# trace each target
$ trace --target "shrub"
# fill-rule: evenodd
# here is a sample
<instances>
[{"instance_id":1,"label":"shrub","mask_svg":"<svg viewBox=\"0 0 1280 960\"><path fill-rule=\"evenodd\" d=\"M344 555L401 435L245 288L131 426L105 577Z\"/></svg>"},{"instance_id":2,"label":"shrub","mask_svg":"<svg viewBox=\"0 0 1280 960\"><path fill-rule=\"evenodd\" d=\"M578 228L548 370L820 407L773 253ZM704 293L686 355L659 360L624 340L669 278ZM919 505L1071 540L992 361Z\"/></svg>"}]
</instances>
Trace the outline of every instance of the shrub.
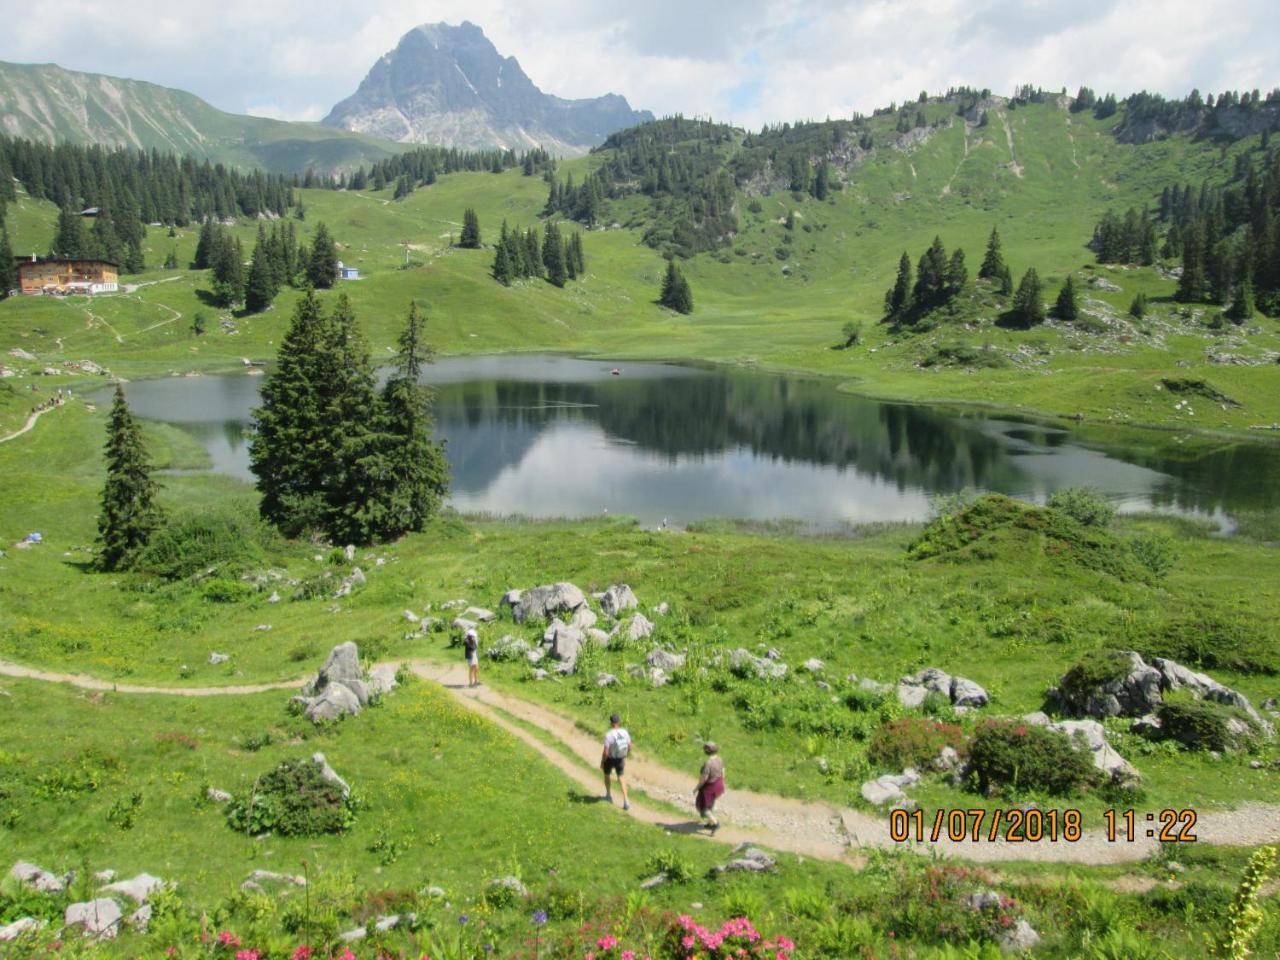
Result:
<instances>
[{"instance_id":1,"label":"shrub","mask_svg":"<svg viewBox=\"0 0 1280 960\"><path fill-rule=\"evenodd\" d=\"M252 585L242 581L219 578L210 581L204 586L203 595L206 600L217 603L237 603L251 598L257 591Z\"/></svg>"},{"instance_id":2,"label":"shrub","mask_svg":"<svg viewBox=\"0 0 1280 960\"><path fill-rule=\"evenodd\" d=\"M911 716L895 720L880 727L873 736L868 747L868 757L875 765L901 771L907 767L926 767L937 757L943 748L949 746L958 751L963 745L964 736L960 726L943 723L924 717Z\"/></svg>"},{"instance_id":3,"label":"shrub","mask_svg":"<svg viewBox=\"0 0 1280 960\"><path fill-rule=\"evenodd\" d=\"M923 867L910 866L899 878L895 889L884 899L888 914L886 919L899 936L907 935L932 943L991 942L1015 923L1020 911L1016 901L1005 897L981 910L973 910L965 900L970 895L990 888L994 878L980 869L948 864L931 864Z\"/></svg>"},{"instance_id":4,"label":"shrub","mask_svg":"<svg viewBox=\"0 0 1280 960\"><path fill-rule=\"evenodd\" d=\"M1249 725L1248 717L1236 708L1206 700L1186 699L1166 699L1157 710L1157 716L1160 721L1160 736L1173 739L1194 750L1228 750L1238 748L1249 735L1233 732L1230 721L1234 720Z\"/></svg>"},{"instance_id":5,"label":"shrub","mask_svg":"<svg viewBox=\"0 0 1280 960\"><path fill-rule=\"evenodd\" d=\"M1131 660L1127 652L1111 649L1103 649L1088 653L1067 671L1060 682L1060 690L1066 702L1083 704L1090 694L1099 687L1129 673Z\"/></svg>"},{"instance_id":6,"label":"shrub","mask_svg":"<svg viewBox=\"0 0 1280 960\"><path fill-rule=\"evenodd\" d=\"M291 598L292 600L301 601L326 597L335 590L335 579L329 571L324 571L304 578L300 580Z\"/></svg>"},{"instance_id":7,"label":"shrub","mask_svg":"<svg viewBox=\"0 0 1280 960\"><path fill-rule=\"evenodd\" d=\"M1170 538L1166 536L1156 535L1141 535L1129 540L1129 547L1137 561L1153 575L1159 577L1165 576L1177 560L1177 553Z\"/></svg>"},{"instance_id":8,"label":"shrub","mask_svg":"<svg viewBox=\"0 0 1280 960\"><path fill-rule=\"evenodd\" d=\"M153 533L147 546L140 554L137 566L140 571L171 580L183 579L216 567L225 567L235 572L264 563L263 544L272 534L255 516L247 511L214 511L199 513L182 513L172 518Z\"/></svg>"},{"instance_id":9,"label":"shrub","mask_svg":"<svg viewBox=\"0 0 1280 960\"><path fill-rule=\"evenodd\" d=\"M694 869L688 860L675 850L671 849L653 853L648 859L646 865L646 872L655 875L661 873L666 874L669 882L675 884L686 883L694 879Z\"/></svg>"},{"instance_id":10,"label":"shrub","mask_svg":"<svg viewBox=\"0 0 1280 960\"><path fill-rule=\"evenodd\" d=\"M989 795L1004 788L1045 792L1054 795L1071 795L1088 786L1094 778L1094 768L1089 754L1076 748L1065 734L1032 724L1005 720L988 720L980 724L969 747L970 777L981 793Z\"/></svg>"},{"instance_id":11,"label":"shrub","mask_svg":"<svg viewBox=\"0 0 1280 960\"><path fill-rule=\"evenodd\" d=\"M1150 632L1140 643L1139 650L1145 657L1162 656L1203 669L1218 669L1273 676L1280 673L1280 654L1265 627L1241 616L1227 618L1209 611L1169 621L1157 631Z\"/></svg>"},{"instance_id":12,"label":"shrub","mask_svg":"<svg viewBox=\"0 0 1280 960\"><path fill-rule=\"evenodd\" d=\"M286 836L313 836L344 832L354 821L358 805L353 796L344 793L341 786L324 779L319 764L306 758L286 761L271 771L259 777L247 795L234 797L226 809L229 826L240 832L255 834L272 831Z\"/></svg>"},{"instance_id":13,"label":"shrub","mask_svg":"<svg viewBox=\"0 0 1280 960\"><path fill-rule=\"evenodd\" d=\"M1070 487L1056 492L1049 497L1046 505L1050 508L1061 511L1085 526L1108 527L1115 517L1115 507L1094 489L1087 487Z\"/></svg>"}]
</instances>

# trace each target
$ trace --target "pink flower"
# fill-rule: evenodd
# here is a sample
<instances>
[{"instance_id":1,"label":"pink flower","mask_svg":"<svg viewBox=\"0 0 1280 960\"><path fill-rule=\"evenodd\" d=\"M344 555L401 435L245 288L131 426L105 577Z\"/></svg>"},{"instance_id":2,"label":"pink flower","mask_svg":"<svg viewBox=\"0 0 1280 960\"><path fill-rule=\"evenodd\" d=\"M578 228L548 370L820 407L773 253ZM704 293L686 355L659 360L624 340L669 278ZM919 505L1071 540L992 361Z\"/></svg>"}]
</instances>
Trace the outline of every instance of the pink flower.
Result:
<instances>
[{"instance_id":1,"label":"pink flower","mask_svg":"<svg viewBox=\"0 0 1280 960\"><path fill-rule=\"evenodd\" d=\"M261 956L259 951L256 949L249 949L245 950L237 951L235 955L235 960L260 960Z\"/></svg>"},{"instance_id":2,"label":"pink flower","mask_svg":"<svg viewBox=\"0 0 1280 960\"><path fill-rule=\"evenodd\" d=\"M621 954L621 960L636 960L636 956L634 950L624 950Z\"/></svg>"},{"instance_id":3,"label":"pink flower","mask_svg":"<svg viewBox=\"0 0 1280 960\"><path fill-rule=\"evenodd\" d=\"M613 935L605 935L597 940L597 947L603 950L611 950L618 945L618 940Z\"/></svg>"},{"instance_id":4,"label":"pink flower","mask_svg":"<svg viewBox=\"0 0 1280 960\"><path fill-rule=\"evenodd\" d=\"M176 947L172 946L165 949L165 955L170 957L175 956L177 952Z\"/></svg>"},{"instance_id":5,"label":"pink flower","mask_svg":"<svg viewBox=\"0 0 1280 960\"><path fill-rule=\"evenodd\" d=\"M312 956L312 952L309 946L301 945L295 949L291 955L291 960L308 960Z\"/></svg>"},{"instance_id":6,"label":"pink flower","mask_svg":"<svg viewBox=\"0 0 1280 960\"><path fill-rule=\"evenodd\" d=\"M695 938L691 935L687 935L682 938L681 943L684 948L691 949L695 943Z\"/></svg>"},{"instance_id":7,"label":"pink flower","mask_svg":"<svg viewBox=\"0 0 1280 960\"><path fill-rule=\"evenodd\" d=\"M334 960L356 960L356 958L349 947L345 947L342 953L337 956Z\"/></svg>"},{"instance_id":8,"label":"pink flower","mask_svg":"<svg viewBox=\"0 0 1280 960\"><path fill-rule=\"evenodd\" d=\"M221 931L217 937L217 941L220 946L233 947L239 946L241 942L239 937L229 931Z\"/></svg>"}]
</instances>

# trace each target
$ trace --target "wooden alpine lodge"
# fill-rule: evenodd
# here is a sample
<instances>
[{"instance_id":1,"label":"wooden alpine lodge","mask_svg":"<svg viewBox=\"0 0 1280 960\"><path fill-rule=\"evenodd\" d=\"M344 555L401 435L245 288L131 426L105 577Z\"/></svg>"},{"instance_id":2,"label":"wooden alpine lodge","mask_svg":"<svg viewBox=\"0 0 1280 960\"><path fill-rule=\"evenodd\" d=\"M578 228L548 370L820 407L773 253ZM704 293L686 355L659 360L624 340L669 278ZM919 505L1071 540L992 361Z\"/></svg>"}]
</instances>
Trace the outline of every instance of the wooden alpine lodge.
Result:
<instances>
[{"instance_id":1,"label":"wooden alpine lodge","mask_svg":"<svg viewBox=\"0 0 1280 960\"><path fill-rule=\"evenodd\" d=\"M115 293L118 289L119 265L109 261L94 259L76 260L56 258L41 258L34 255L28 258L15 258L20 292L25 295L53 294L57 295Z\"/></svg>"}]
</instances>

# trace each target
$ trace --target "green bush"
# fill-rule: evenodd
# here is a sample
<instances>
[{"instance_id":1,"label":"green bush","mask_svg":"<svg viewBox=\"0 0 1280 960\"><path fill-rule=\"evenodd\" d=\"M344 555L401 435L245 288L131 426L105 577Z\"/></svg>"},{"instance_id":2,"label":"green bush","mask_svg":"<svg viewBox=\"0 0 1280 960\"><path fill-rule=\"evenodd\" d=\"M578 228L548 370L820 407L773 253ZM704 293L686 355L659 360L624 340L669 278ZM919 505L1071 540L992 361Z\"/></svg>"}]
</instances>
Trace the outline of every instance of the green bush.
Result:
<instances>
[{"instance_id":1,"label":"green bush","mask_svg":"<svg viewBox=\"0 0 1280 960\"><path fill-rule=\"evenodd\" d=\"M245 510L235 511L225 510L197 513L181 513L171 518L153 534L147 546L139 555L137 567L140 571L170 580L183 579L214 568L224 568L234 574L265 562L263 546L274 536L254 513Z\"/></svg>"},{"instance_id":2,"label":"green bush","mask_svg":"<svg viewBox=\"0 0 1280 960\"><path fill-rule=\"evenodd\" d=\"M1089 755L1073 745L1067 735L1041 726L1010 720L988 720L979 725L969 746L970 780L983 795L991 795L1004 789L1040 791L1053 795L1067 796L1077 793L1092 783L1096 771Z\"/></svg>"},{"instance_id":3,"label":"green bush","mask_svg":"<svg viewBox=\"0 0 1280 960\"><path fill-rule=\"evenodd\" d=\"M646 861L646 872L653 875L664 873L668 876L668 883L679 884L686 883L694 879L695 873L691 863L674 849L654 852Z\"/></svg>"},{"instance_id":4,"label":"green bush","mask_svg":"<svg viewBox=\"0 0 1280 960\"><path fill-rule=\"evenodd\" d=\"M872 737L868 747L868 758L878 766L899 771L908 767L928 767L944 748L949 746L958 751L963 747L964 735L961 728L953 724L942 723L925 717L912 716L894 720L880 727Z\"/></svg>"},{"instance_id":5,"label":"green bush","mask_svg":"<svg viewBox=\"0 0 1280 960\"><path fill-rule=\"evenodd\" d=\"M258 779L245 795L233 797L227 808L227 821L235 831L256 835L268 831L287 836L314 836L345 832L354 822L358 805L353 796L344 794L341 786L323 779L320 764L304 758L284 762Z\"/></svg>"},{"instance_id":6,"label":"green bush","mask_svg":"<svg viewBox=\"0 0 1280 960\"><path fill-rule=\"evenodd\" d=\"M1137 561L1155 577L1164 577L1177 561L1177 552L1170 537L1159 535L1140 535L1129 540L1129 547Z\"/></svg>"},{"instance_id":7,"label":"green bush","mask_svg":"<svg viewBox=\"0 0 1280 960\"><path fill-rule=\"evenodd\" d=\"M1239 748L1248 737L1232 733L1228 721L1237 720L1249 725L1248 717L1238 709L1210 700L1180 699L1167 699L1157 710L1161 737L1174 740L1193 750L1229 750Z\"/></svg>"},{"instance_id":8,"label":"green bush","mask_svg":"<svg viewBox=\"0 0 1280 960\"><path fill-rule=\"evenodd\" d=\"M252 585L243 581L218 578L206 583L203 590L203 595L206 600L217 603L236 603L249 599L257 593L256 588Z\"/></svg>"},{"instance_id":9,"label":"green bush","mask_svg":"<svg viewBox=\"0 0 1280 960\"><path fill-rule=\"evenodd\" d=\"M1087 653L1065 673L1058 687L1067 703L1082 705L1089 695L1099 687L1129 673L1131 660L1127 652L1111 649L1103 649Z\"/></svg>"},{"instance_id":10,"label":"green bush","mask_svg":"<svg viewBox=\"0 0 1280 960\"><path fill-rule=\"evenodd\" d=\"M1072 487L1057 491L1049 497L1046 505L1051 509L1059 510L1085 526L1108 527L1116 514L1115 506L1094 489L1087 487Z\"/></svg>"},{"instance_id":11,"label":"green bush","mask_svg":"<svg viewBox=\"0 0 1280 960\"><path fill-rule=\"evenodd\" d=\"M1207 670L1229 670L1235 672L1275 676L1280 674L1280 651L1269 635L1267 627L1239 614L1221 615L1211 611L1206 611L1168 621L1159 628L1148 632L1138 643L1139 652L1145 657L1161 656Z\"/></svg>"}]
</instances>

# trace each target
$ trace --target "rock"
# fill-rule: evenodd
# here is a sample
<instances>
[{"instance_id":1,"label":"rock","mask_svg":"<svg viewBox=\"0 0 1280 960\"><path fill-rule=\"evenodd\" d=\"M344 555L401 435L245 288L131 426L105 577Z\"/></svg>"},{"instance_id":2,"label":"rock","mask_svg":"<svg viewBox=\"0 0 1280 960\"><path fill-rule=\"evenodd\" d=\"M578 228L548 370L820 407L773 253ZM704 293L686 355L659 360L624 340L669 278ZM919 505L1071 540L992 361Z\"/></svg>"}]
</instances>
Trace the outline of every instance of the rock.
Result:
<instances>
[{"instance_id":1,"label":"rock","mask_svg":"<svg viewBox=\"0 0 1280 960\"><path fill-rule=\"evenodd\" d=\"M586 630L587 637L602 647L608 647L611 639L610 635L601 629L591 628Z\"/></svg>"},{"instance_id":2,"label":"rock","mask_svg":"<svg viewBox=\"0 0 1280 960\"><path fill-rule=\"evenodd\" d=\"M620 682L615 675L603 672L596 674L595 685L600 688L616 685Z\"/></svg>"},{"instance_id":3,"label":"rock","mask_svg":"<svg viewBox=\"0 0 1280 960\"><path fill-rule=\"evenodd\" d=\"M600 600L601 609L606 615L617 617L623 610L638 609L638 599L628 584L612 585L605 591Z\"/></svg>"},{"instance_id":4,"label":"rock","mask_svg":"<svg viewBox=\"0 0 1280 960\"><path fill-rule=\"evenodd\" d=\"M493 622L497 619L497 615L493 612L487 609L470 606L464 610L463 616L482 623L489 623Z\"/></svg>"},{"instance_id":5,"label":"rock","mask_svg":"<svg viewBox=\"0 0 1280 960\"><path fill-rule=\"evenodd\" d=\"M744 843L735 848L732 855L734 859L721 866L715 867L716 873L742 872L765 872L773 870L776 866L776 860L769 854L763 850L749 843Z\"/></svg>"},{"instance_id":6,"label":"rock","mask_svg":"<svg viewBox=\"0 0 1280 960\"><path fill-rule=\"evenodd\" d=\"M450 627L455 630L464 633L469 630L478 630L478 622L459 616L455 618L451 621Z\"/></svg>"},{"instance_id":7,"label":"rock","mask_svg":"<svg viewBox=\"0 0 1280 960\"><path fill-rule=\"evenodd\" d=\"M1258 760L1250 761L1249 766L1252 769L1263 769L1265 765L1262 761Z\"/></svg>"},{"instance_id":8,"label":"rock","mask_svg":"<svg viewBox=\"0 0 1280 960\"><path fill-rule=\"evenodd\" d=\"M312 758L313 762L321 767L321 775L323 779L338 786L342 790L344 797L350 794L350 788L347 782L328 764L324 754L320 752L316 752Z\"/></svg>"},{"instance_id":9,"label":"rock","mask_svg":"<svg viewBox=\"0 0 1280 960\"><path fill-rule=\"evenodd\" d=\"M598 622L598 616L585 605L576 610L569 622L569 625L581 630L585 631L593 627Z\"/></svg>"},{"instance_id":10,"label":"rock","mask_svg":"<svg viewBox=\"0 0 1280 960\"><path fill-rule=\"evenodd\" d=\"M306 886L306 879L302 876L291 875L260 869L255 869L246 880L245 883L253 883L258 885L277 884L299 886Z\"/></svg>"},{"instance_id":11,"label":"rock","mask_svg":"<svg viewBox=\"0 0 1280 960\"><path fill-rule=\"evenodd\" d=\"M212 802L220 804L228 802L232 799L232 795L227 791L209 786L206 791L206 798Z\"/></svg>"},{"instance_id":12,"label":"rock","mask_svg":"<svg viewBox=\"0 0 1280 960\"><path fill-rule=\"evenodd\" d=\"M652 667L648 673L648 678L652 687L657 688L663 687L669 683L670 679L665 670L660 667Z\"/></svg>"},{"instance_id":13,"label":"rock","mask_svg":"<svg viewBox=\"0 0 1280 960\"><path fill-rule=\"evenodd\" d=\"M346 943L352 943L360 941L366 937L367 932L365 927L357 927L339 934L339 941Z\"/></svg>"},{"instance_id":14,"label":"rock","mask_svg":"<svg viewBox=\"0 0 1280 960\"><path fill-rule=\"evenodd\" d=\"M312 692L319 692L331 683L344 683L360 680L362 676L359 661L358 647L354 642L348 641L333 647L312 686Z\"/></svg>"},{"instance_id":15,"label":"rock","mask_svg":"<svg viewBox=\"0 0 1280 960\"><path fill-rule=\"evenodd\" d=\"M1104 726L1096 720L1066 720L1052 723L1042 711L1024 715L1023 721L1066 734L1079 747L1085 749L1091 754L1095 767L1110 776L1114 782L1134 784L1142 780L1138 771L1107 743Z\"/></svg>"},{"instance_id":16,"label":"rock","mask_svg":"<svg viewBox=\"0 0 1280 960\"><path fill-rule=\"evenodd\" d=\"M399 667L393 663L385 663L376 665L370 669L368 685L371 691L381 695L388 693L395 689L398 684L397 675Z\"/></svg>"},{"instance_id":17,"label":"rock","mask_svg":"<svg viewBox=\"0 0 1280 960\"><path fill-rule=\"evenodd\" d=\"M825 662L817 658L810 658L805 661L802 666L807 671L811 673L817 673L822 672L825 668Z\"/></svg>"},{"instance_id":18,"label":"rock","mask_svg":"<svg viewBox=\"0 0 1280 960\"><path fill-rule=\"evenodd\" d=\"M949 772L959 767L961 763L960 758L956 750L950 746L944 746L933 762L934 767L941 772Z\"/></svg>"},{"instance_id":19,"label":"rock","mask_svg":"<svg viewBox=\"0 0 1280 960\"><path fill-rule=\"evenodd\" d=\"M775 659L756 657L744 649L738 648L730 653L729 658L730 669L740 676L754 675L758 679L764 680L779 679L785 677L788 669L786 664L779 662Z\"/></svg>"},{"instance_id":20,"label":"rock","mask_svg":"<svg viewBox=\"0 0 1280 960\"><path fill-rule=\"evenodd\" d=\"M403 616L406 621L413 624L420 623L420 617L411 610L407 609L403 611Z\"/></svg>"},{"instance_id":21,"label":"rock","mask_svg":"<svg viewBox=\"0 0 1280 960\"><path fill-rule=\"evenodd\" d=\"M577 587L567 582L559 582L554 584L536 587L522 594L519 600L512 607L513 616L517 623L522 623L529 619L540 620L547 620L557 613L573 611L586 603L585 594Z\"/></svg>"},{"instance_id":22,"label":"rock","mask_svg":"<svg viewBox=\"0 0 1280 960\"><path fill-rule=\"evenodd\" d=\"M439 610L443 611L466 608L469 605L467 599L455 599L440 604Z\"/></svg>"},{"instance_id":23,"label":"rock","mask_svg":"<svg viewBox=\"0 0 1280 960\"><path fill-rule=\"evenodd\" d=\"M551 657L561 663L564 668L564 672L572 672L582 648L584 637L580 630L560 623L558 628L553 634L549 652Z\"/></svg>"},{"instance_id":24,"label":"rock","mask_svg":"<svg viewBox=\"0 0 1280 960\"><path fill-rule=\"evenodd\" d=\"M987 890L973 893L963 897L963 903L970 909L977 912L989 909L999 909L1004 899L1000 894L993 890Z\"/></svg>"},{"instance_id":25,"label":"rock","mask_svg":"<svg viewBox=\"0 0 1280 960\"><path fill-rule=\"evenodd\" d=\"M126 922L134 929L139 932L146 932L152 915L152 907L149 903L145 903L136 910L127 918Z\"/></svg>"},{"instance_id":26,"label":"rock","mask_svg":"<svg viewBox=\"0 0 1280 960\"><path fill-rule=\"evenodd\" d=\"M1244 695L1222 684L1205 674L1193 671L1173 661L1162 658L1153 658L1152 664L1160 672L1167 690L1175 690L1185 687L1190 688L1196 695L1227 706L1235 707L1249 716L1253 723L1269 737L1274 735L1274 729L1271 723L1263 718Z\"/></svg>"},{"instance_id":27,"label":"rock","mask_svg":"<svg viewBox=\"0 0 1280 960\"><path fill-rule=\"evenodd\" d=\"M523 595L523 591L518 589L510 589L500 598L499 607L514 607L521 599Z\"/></svg>"},{"instance_id":28,"label":"rock","mask_svg":"<svg viewBox=\"0 0 1280 960\"><path fill-rule=\"evenodd\" d=\"M281 599L279 593L274 590L267 601L270 604L275 604L279 603Z\"/></svg>"},{"instance_id":29,"label":"rock","mask_svg":"<svg viewBox=\"0 0 1280 960\"><path fill-rule=\"evenodd\" d=\"M33 864L23 861L18 861L10 869L9 876L18 881L29 885L42 892L59 893L65 889L63 881L51 873Z\"/></svg>"},{"instance_id":30,"label":"rock","mask_svg":"<svg viewBox=\"0 0 1280 960\"><path fill-rule=\"evenodd\" d=\"M123 916L121 909L114 899L106 898L99 898L94 900L69 904L64 911L64 924L69 928L81 928L83 937L98 939L112 939L117 935L119 924Z\"/></svg>"},{"instance_id":31,"label":"rock","mask_svg":"<svg viewBox=\"0 0 1280 960\"><path fill-rule=\"evenodd\" d=\"M900 786L892 776L888 775L862 783L860 790L862 797L869 803L875 806L902 806L907 799Z\"/></svg>"},{"instance_id":32,"label":"rock","mask_svg":"<svg viewBox=\"0 0 1280 960\"><path fill-rule=\"evenodd\" d=\"M1007 953L1014 953L1027 951L1036 947L1040 942L1041 938L1035 929L1024 919L1019 919L1012 928L1001 935L998 941L1001 951Z\"/></svg>"},{"instance_id":33,"label":"rock","mask_svg":"<svg viewBox=\"0 0 1280 960\"><path fill-rule=\"evenodd\" d=\"M93 878L96 882L103 883L109 883L116 879L116 871L112 869L105 869L94 873Z\"/></svg>"},{"instance_id":34,"label":"rock","mask_svg":"<svg viewBox=\"0 0 1280 960\"><path fill-rule=\"evenodd\" d=\"M649 637L653 632L654 628L654 624L650 621L641 613L636 613L631 619L627 631L628 640L637 641Z\"/></svg>"},{"instance_id":35,"label":"rock","mask_svg":"<svg viewBox=\"0 0 1280 960\"><path fill-rule=\"evenodd\" d=\"M348 715L355 716L361 712L362 707L358 697L348 685L340 683L334 683L327 686L318 696L310 698L295 698L303 703L305 716L314 723L334 721Z\"/></svg>"},{"instance_id":36,"label":"rock","mask_svg":"<svg viewBox=\"0 0 1280 960\"><path fill-rule=\"evenodd\" d=\"M669 882L669 875L664 872L658 874L643 881L640 885L640 890L650 890Z\"/></svg>"},{"instance_id":37,"label":"rock","mask_svg":"<svg viewBox=\"0 0 1280 960\"><path fill-rule=\"evenodd\" d=\"M527 662L532 665L536 664L542 661L546 655L546 651L541 648L535 648L528 651L525 655Z\"/></svg>"},{"instance_id":38,"label":"rock","mask_svg":"<svg viewBox=\"0 0 1280 960\"><path fill-rule=\"evenodd\" d=\"M957 676L952 678L949 695L953 704L957 706L968 707L983 707L989 703L989 696L986 690L975 682L963 677Z\"/></svg>"},{"instance_id":39,"label":"rock","mask_svg":"<svg viewBox=\"0 0 1280 960\"><path fill-rule=\"evenodd\" d=\"M666 616L669 612L670 608L668 603L664 601L660 603L651 610L656 616Z\"/></svg>"},{"instance_id":40,"label":"rock","mask_svg":"<svg viewBox=\"0 0 1280 960\"><path fill-rule=\"evenodd\" d=\"M34 934L44 926L44 922L31 917L23 917L5 926L0 926L0 943L11 942L28 933Z\"/></svg>"},{"instance_id":41,"label":"rock","mask_svg":"<svg viewBox=\"0 0 1280 960\"><path fill-rule=\"evenodd\" d=\"M1156 714L1147 714L1134 720L1130 727L1130 732L1149 737L1153 737L1159 734L1162 724L1159 718Z\"/></svg>"},{"instance_id":42,"label":"rock","mask_svg":"<svg viewBox=\"0 0 1280 960\"><path fill-rule=\"evenodd\" d=\"M913 676L902 678L901 683L918 686L923 686L927 691L939 693L950 699L953 679L949 674L936 667L926 667Z\"/></svg>"},{"instance_id":43,"label":"rock","mask_svg":"<svg viewBox=\"0 0 1280 960\"><path fill-rule=\"evenodd\" d=\"M548 671L544 669L539 668L532 671L532 676L535 681L546 680L550 675Z\"/></svg>"},{"instance_id":44,"label":"rock","mask_svg":"<svg viewBox=\"0 0 1280 960\"><path fill-rule=\"evenodd\" d=\"M929 692L926 687L900 683L896 686L896 692L900 702L905 707L912 709L921 707Z\"/></svg>"},{"instance_id":45,"label":"rock","mask_svg":"<svg viewBox=\"0 0 1280 960\"><path fill-rule=\"evenodd\" d=\"M877 694L886 694L892 689L889 685L881 683L870 678L863 678L858 681L858 688Z\"/></svg>"},{"instance_id":46,"label":"rock","mask_svg":"<svg viewBox=\"0 0 1280 960\"><path fill-rule=\"evenodd\" d=\"M511 891L518 897L522 898L527 897L528 891L525 885L515 876L508 875L490 880L486 887L491 890L506 889Z\"/></svg>"},{"instance_id":47,"label":"rock","mask_svg":"<svg viewBox=\"0 0 1280 960\"><path fill-rule=\"evenodd\" d=\"M668 672L684 667L687 657L683 654L670 653L659 648L655 648L646 655L646 662L650 668L659 668Z\"/></svg>"},{"instance_id":48,"label":"rock","mask_svg":"<svg viewBox=\"0 0 1280 960\"><path fill-rule=\"evenodd\" d=\"M1127 650L1117 662L1117 671L1114 677L1088 690L1068 690L1064 677L1056 692L1065 712L1078 716L1098 718L1117 715L1138 716L1154 711L1161 703L1162 676L1160 671L1146 664L1136 652Z\"/></svg>"},{"instance_id":49,"label":"rock","mask_svg":"<svg viewBox=\"0 0 1280 960\"><path fill-rule=\"evenodd\" d=\"M9 351L10 356L27 361L35 361L37 360L36 356L21 348L14 348Z\"/></svg>"}]
</instances>

